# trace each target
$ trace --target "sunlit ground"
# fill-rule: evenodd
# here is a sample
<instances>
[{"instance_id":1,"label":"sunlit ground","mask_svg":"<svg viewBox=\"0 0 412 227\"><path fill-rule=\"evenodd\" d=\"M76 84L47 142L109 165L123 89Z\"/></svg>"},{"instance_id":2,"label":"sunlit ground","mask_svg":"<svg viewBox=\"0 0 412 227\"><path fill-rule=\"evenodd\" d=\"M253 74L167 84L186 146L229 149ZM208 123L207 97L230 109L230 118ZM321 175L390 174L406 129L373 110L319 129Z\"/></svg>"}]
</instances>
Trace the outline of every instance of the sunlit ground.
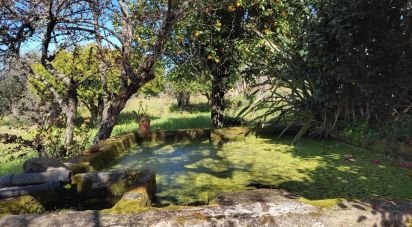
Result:
<instances>
[{"instance_id":1,"label":"sunlit ground","mask_svg":"<svg viewBox=\"0 0 412 227\"><path fill-rule=\"evenodd\" d=\"M219 192L244 190L257 187L282 188L310 199L344 198L351 199L391 198L400 199L412 199L412 170L402 169L392 166L392 162L381 155L347 145L332 141L328 142L305 140L293 147L288 139L272 140L246 138L245 141L230 142L220 147L211 145L207 142L187 144L172 144L148 145L143 148L137 148L115 162L112 169L140 168L144 167L153 168L157 172L158 197L160 202L164 204L201 204L210 202ZM345 161L345 156L350 154L354 156L354 161ZM373 163L372 160L380 160L380 164Z\"/></svg>"}]
</instances>

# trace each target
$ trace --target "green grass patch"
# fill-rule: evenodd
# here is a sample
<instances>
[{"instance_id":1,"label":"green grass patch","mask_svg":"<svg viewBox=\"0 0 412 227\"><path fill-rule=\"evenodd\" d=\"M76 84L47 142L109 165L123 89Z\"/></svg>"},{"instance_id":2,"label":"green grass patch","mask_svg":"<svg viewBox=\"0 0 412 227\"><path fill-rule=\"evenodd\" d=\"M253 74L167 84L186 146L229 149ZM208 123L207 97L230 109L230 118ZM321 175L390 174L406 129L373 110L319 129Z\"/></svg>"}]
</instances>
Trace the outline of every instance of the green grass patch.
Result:
<instances>
[{"instance_id":1,"label":"green grass patch","mask_svg":"<svg viewBox=\"0 0 412 227\"><path fill-rule=\"evenodd\" d=\"M112 136L124 134L138 130L138 125L136 121L136 117L133 111L138 111L141 104L147 110L146 114L150 116L151 122L151 130L175 130L180 129L203 128L210 128L210 114L209 110L205 108L205 100L200 97L194 97L192 100L192 106L185 110L180 110L175 107L176 103L175 99L165 98L153 98L149 100L145 99L135 98L129 100L125 108L120 115L115 128L113 130Z\"/></svg>"},{"instance_id":2,"label":"green grass patch","mask_svg":"<svg viewBox=\"0 0 412 227\"><path fill-rule=\"evenodd\" d=\"M4 144L0 143L0 176L10 174L23 173L23 163L30 158L37 157L37 153L35 151L25 148L19 148L13 152L9 152L9 148L15 148L18 144ZM8 127L4 126L0 126L0 130L2 133L6 133L14 135L21 136L25 139L31 139L33 135L31 134L32 129L21 129ZM27 155L18 157L24 153L27 153Z\"/></svg>"},{"instance_id":3,"label":"green grass patch","mask_svg":"<svg viewBox=\"0 0 412 227\"><path fill-rule=\"evenodd\" d=\"M311 200L326 200L313 203L319 206L327 206L336 204L337 200L327 200L336 198L353 199L372 199L376 198L399 199L412 199L412 185L411 170L393 167L390 162L382 155L333 141L326 142L304 139L295 146L290 145L291 139L270 140L251 138L247 138L243 141L230 142L221 146L212 146L208 142L198 143L192 143L149 145L137 148L116 162L112 168L117 169L149 167L153 168L157 174L158 196L163 204L207 204L221 192L240 191L255 188L282 188ZM345 155L352 154L356 161L351 162L345 161ZM381 160L381 164L377 165L371 162L376 159Z\"/></svg>"}]
</instances>

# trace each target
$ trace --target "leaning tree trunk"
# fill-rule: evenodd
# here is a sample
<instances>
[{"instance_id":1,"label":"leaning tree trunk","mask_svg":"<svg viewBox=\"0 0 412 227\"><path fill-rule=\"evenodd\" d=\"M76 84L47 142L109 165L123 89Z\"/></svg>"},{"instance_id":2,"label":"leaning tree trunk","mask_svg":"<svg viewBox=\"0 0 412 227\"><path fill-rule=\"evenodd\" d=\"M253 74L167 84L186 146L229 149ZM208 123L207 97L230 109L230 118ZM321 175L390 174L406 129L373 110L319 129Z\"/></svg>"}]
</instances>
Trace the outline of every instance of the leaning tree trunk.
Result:
<instances>
[{"instance_id":1,"label":"leaning tree trunk","mask_svg":"<svg viewBox=\"0 0 412 227\"><path fill-rule=\"evenodd\" d=\"M95 144L102 140L109 138L115 125L119 115L125 106L128 100L132 95L134 93L130 93L126 91L122 91L119 95L116 96L109 102L108 106L104 109L101 122L100 125L99 130L94 139L94 144Z\"/></svg>"},{"instance_id":2,"label":"leaning tree trunk","mask_svg":"<svg viewBox=\"0 0 412 227\"><path fill-rule=\"evenodd\" d=\"M224 98L225 92L224 87L225 89L223 78L220 74L217 73L212 80L212 84L211 105L211 123L213 128L219 128L223 127L224 113Z\"/></svg>"},{"instance_id":3,"label":"leaning tree trunk","mask_svg":"<svg viewBox=\"0 0 412 227\"><path fill-rule=\"evenodd\" d=\"M183 10L178 10L176 11L172 9L172 0L167 0L167 9L163 23L160 28L155 42L152 49L151 53L141 60L139 67L135 70L132 63L133 35L134 35L133 28L132 17L127 9L125 1L120 0L118 1L121 11L121 15L120 19L123 29L121 36L121 40L123 40L121 51L121 56L119 60L122 64L122 74L120 77L120 92L106 104L98 132L94 140L95 144L102 140L109 138L116 123L118 116L125 106L129 98L134 94L145 84L155 78L152 72L153 67L163 52L164 47L169 37L171 31L178 18L183 14ZM96 5L94 5L93 15L96 22L99 15ZM188 2L185 1L181 3L185 6L181 9L186 8ZM99 43L101 36L96 35L96 41ZM100 28L95 28L98 35ZM104 55L102 50L102 56Z\"/></svg>"}]
</instances>

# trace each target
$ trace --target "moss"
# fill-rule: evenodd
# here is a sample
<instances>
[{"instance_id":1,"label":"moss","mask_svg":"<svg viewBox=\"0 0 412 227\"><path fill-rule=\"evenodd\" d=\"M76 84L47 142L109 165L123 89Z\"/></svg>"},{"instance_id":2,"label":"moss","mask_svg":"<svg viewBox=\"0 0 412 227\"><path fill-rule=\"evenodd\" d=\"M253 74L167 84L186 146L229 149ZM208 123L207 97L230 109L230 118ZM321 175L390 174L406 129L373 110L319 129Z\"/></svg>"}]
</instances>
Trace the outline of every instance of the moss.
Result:
<instances>
[{"instance_id":1,"label":"moss","mask_svg":"<svg viewBox=\"0 0 412 227\"><path fill-rule=\"evenodd\" d=\"M86 163L74 163L76 164L70 163L65 163L68 168L73 174L84 173L88 172L90 167L88 162Z\"/></svg>"},{"instance_id":2,"label":"moss","mask_svg":"<svg viewBox=\"0 0 412 227\"><path fill-rule=\"evenodd\" d=\"M408 227L412 227L412 219L407 217L405 221L405 225Z\"/></svg>"},{"instance_id":3,"label":"moss","mask_svg":"<svg viewBox=\"0 0 412 227\"><path fill-rule=\"evenodd\" d=\"M67 163L71 169L75 173L79 173L90 172L103 169L110 163L114 160L119 157L124 153L137 142L136 136L133 132L128 134L119 136L111 138L88 149L83 152L84 154L80 156L76 157L72 159Z\"/></svg>"},{"instance_id":4,"label":"moss","mask_svg":"<svg viewBox=\"0 0 412 227\"><path fill-rule=\"evenodd\" d=\"M118 202L112 208L103 210L102 213L124 214L131 213L137 213L151 210L150 207L148 207L142 206L140 201L136 200L123 200L123 199Z\"/></svg>"},{"instance_id":5,"label":"moss","mask_svg":"<svg viewBox=\"0 0 412 227\"><path fill-rule=\"evenodd\" d=\"M87 191L91 188L92 184L92 182L84 179L81 175L74 175L72 178L72 185L76 185L77 191L77 192L81 193Z\"/></svg>"},{"instance_id":6,"label":"moss","mask_svg":"<svg viewBox=\"0 0 412 227\"><path fill-rule=\"evenodd\" d=\"M124 194L127 190L127 182L124 180L119 180L119 181L111 185L109 190L112 194L112 195L116 196L120 196Z\"/></svg>"},{"instance_id":7,"label":"moss","mask_svg":"<svg viewBox=\"0 0 412 227\"><path fill-rule=\"evenodd\" d=\"M113 214L118 214L137 213L151 211L178 211L187 208L191 206L172 205L167 206L163 207L149 207L151 206L145 207L141 207L137 201L125 200L120 200L116 205L109 209L106 209L102 210L102 213ZM198 216L199 219L202 219L204 217Z\"/></svg>"},{"instance_id":8,"label":"moss","mask_svg":"<svg viewBox=\"0 0 412 227\"><path fill-rule=\"evenodd\" d=\"M45 208L44 207L40 202L33 197L28 195L24 196L22 196L17 198L6 200L4 200L0 201L0 215L11 214L26 214L41 213L45 212Z\"/></svg>"},{"instance_id":9,"label":"moss","mask_svg":"<svg viewBox=\"0 0 412 227\"><path fill-rule=\"evenodd\" d=\"M311 205L315 207L322 208L327 208L325 209L331 208L337 205L342 203L344 200L345 199L337 198L333 199L315 200L310 200L302 197L298 200L303 203Z\"/></svg>"},{"instance_id":10,"label":"moss","mask_svg":"<svg viewBox=\"0 0 412 227\"><path fill-rule=\"evenodd\" d=\"M294 146L290 146L291 138L286 138L273 140L257 138L250 136L241 141L224 143L220 146L214 146L206 142L163 144L152 146L144 144L131 151L116 162L112 169L140 168L148 166L156 170L158 191L157 196L159 204L190 204L201 201L207 204L221 192L240 191L253 188L281 188L311 200L318 200L338 198L353 199L395 198L400 199L412 199L410 170L397 168L391 165L391 161L382 155L334 141L317 141L304 138ZM349 162L344 160L348 154L353 154L355 161ZM380 160L380 165L374 164L372 160Z\"/></svg>"}]
</instances>

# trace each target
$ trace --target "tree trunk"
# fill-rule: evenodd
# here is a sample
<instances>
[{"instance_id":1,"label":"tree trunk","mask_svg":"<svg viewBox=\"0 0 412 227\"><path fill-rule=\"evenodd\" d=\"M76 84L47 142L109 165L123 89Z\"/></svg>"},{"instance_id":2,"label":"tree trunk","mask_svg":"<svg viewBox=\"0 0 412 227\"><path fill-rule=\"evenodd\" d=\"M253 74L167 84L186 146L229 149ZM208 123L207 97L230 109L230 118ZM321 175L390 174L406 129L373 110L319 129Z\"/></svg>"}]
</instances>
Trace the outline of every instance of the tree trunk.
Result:
<instances>
[{"instance_id":1,"label":"tree trunk","mask_svg":"<svg viewBox=\"0 0 412 227\"><path fill-rule=\"evenodd\" d=\"M77 110L77 104L70 104L66 111L66 124L64 136L64 145L66 152L67 150L73 142L73 138L75 123L76 114ZM63 158L65 156L65 152L61 154Z\"/></svg>"},{"instance_id":2,"label":"tree trunk","mask_svg":"<svg viewBox=\"0 0 412 227\"><path fill-rule=\"evenodd\" d=\"M109 138L116 123L118 116L125 106L128 100L131 96L134 93L125 92L127 91L123 91L118 95L116 96L110 101L108 105L103 111L102 119L100 125L99 130L94 139L94 144L96 144L100 141Z\"/></svg>"},{"instance_id":3,"label":"tree trunk","mask_svg":"<svg viewBox=\"0 0 412 227\"><path fill-rule=\"evenodd\" d=\"M67 105L64 111L65 111L66 119L66 125L64 137L64 147L66 151L72 145L73 141L73 136L75 124L75 120L78 106L77 89L77 86L74 80L71 79L71 85L67 93L68 101ZM62 157L63 157L67 154L65 154L61 153Z\"/></svg>"},{"instance_id":4,"label":"tree trunk","mask_svg":"<svg viewBox=\"0 0 412 227\"><path fill-rule=\"evenodd\" d=\"M89 124L91 126L97 125L99 122L99 118L98 120L99 116L98 107L93 105L91 105L89 110L91 117Z\"/></svg>"},{"instance_id":5,"label":"tree trunk","mask_svg":"<svg viewBox=\"0 0 412 227\"><path fill-rule=\"evenodd\" d=\"M210 93L206 92L201 94L205 96L207 100L207 103L210 107L211 105L211 97Z\"/></svg>"},{"instance_id":6,"label":"tree trunk","mask_svg":"<svg viewBox=\"0 0 412 227\"><path fill-rule=\"evenodd\" d=\"M213 76L212 82L211 107L211 115L212 127L215 128L219 128L223 127L224 113L224 97L225 93L224 86L224 82L222 78L222 76L217 73L217 74Z\"/></svg>"},{"instance_id":7,"label":"tree trunk","mask_svg":"<svg viewBox=\"0 0 412 227\"><path fill-rule=\"evenodd\" d=\"M129 98L134 94L145 84L155 78L152 72L153 67L163 52L163 50L173 26L179 17L183 12L183 10L172 10L172 0L167 1L167 9L163 24L162 24L158 33L157 38L153 46L151 53L142 59L137 70L134 69L131 58L133 44L133 24L128 10L124 1L119 0L118 2L121 10L121 17L122 29L121 40L123 40L121 52L122 73L120 77L120 92L108 103L106 103L98 133L94 139L95 144L102 140L109 138L117 120L118 116L125 106ZM183 2L183 5L187 5L187 2ZM99 33L98 28L95 34ZM98 15L94 12L96 17Z\"/></svg>"},{"instance_id":8,"label":"tree trunk","mask_svg":"<svg viewBox=\"0 0 412 227\"><path fill-rule=\"evenodd\" d=\"M73 136L75 119L75 113L74 113L71 111L66 113L66 125L64 137L64 142L65 148L72 144L73 140Z\"/></svg>"},{"instance_id":9,"label":"tree trunk","mask_svg":"<svg viewBox=\"0 0 412 227\"><path fill-rule=\"evenodd\" d=\"M190 92L186 92L183 91L179 92L176 94L177 101L177 104L178 108L183 109L186 107L188 107L190 103Z\"/></svg>"},{"instance_id":10,"label":"tree trunk","mask_svg":"<svg viewBox=\"0 0 412 227\"><path fill-rule=\"evenodd\" d=\"M103 99L103 97L102 96L98 96L97 99L97 104L95 99L91 99L86 102L83 102L83 103L88 110L90 114L91 118L89 124L89 126L94 126L99 125L101 121L104 108Z\"/></svg>"}]
</instances>

